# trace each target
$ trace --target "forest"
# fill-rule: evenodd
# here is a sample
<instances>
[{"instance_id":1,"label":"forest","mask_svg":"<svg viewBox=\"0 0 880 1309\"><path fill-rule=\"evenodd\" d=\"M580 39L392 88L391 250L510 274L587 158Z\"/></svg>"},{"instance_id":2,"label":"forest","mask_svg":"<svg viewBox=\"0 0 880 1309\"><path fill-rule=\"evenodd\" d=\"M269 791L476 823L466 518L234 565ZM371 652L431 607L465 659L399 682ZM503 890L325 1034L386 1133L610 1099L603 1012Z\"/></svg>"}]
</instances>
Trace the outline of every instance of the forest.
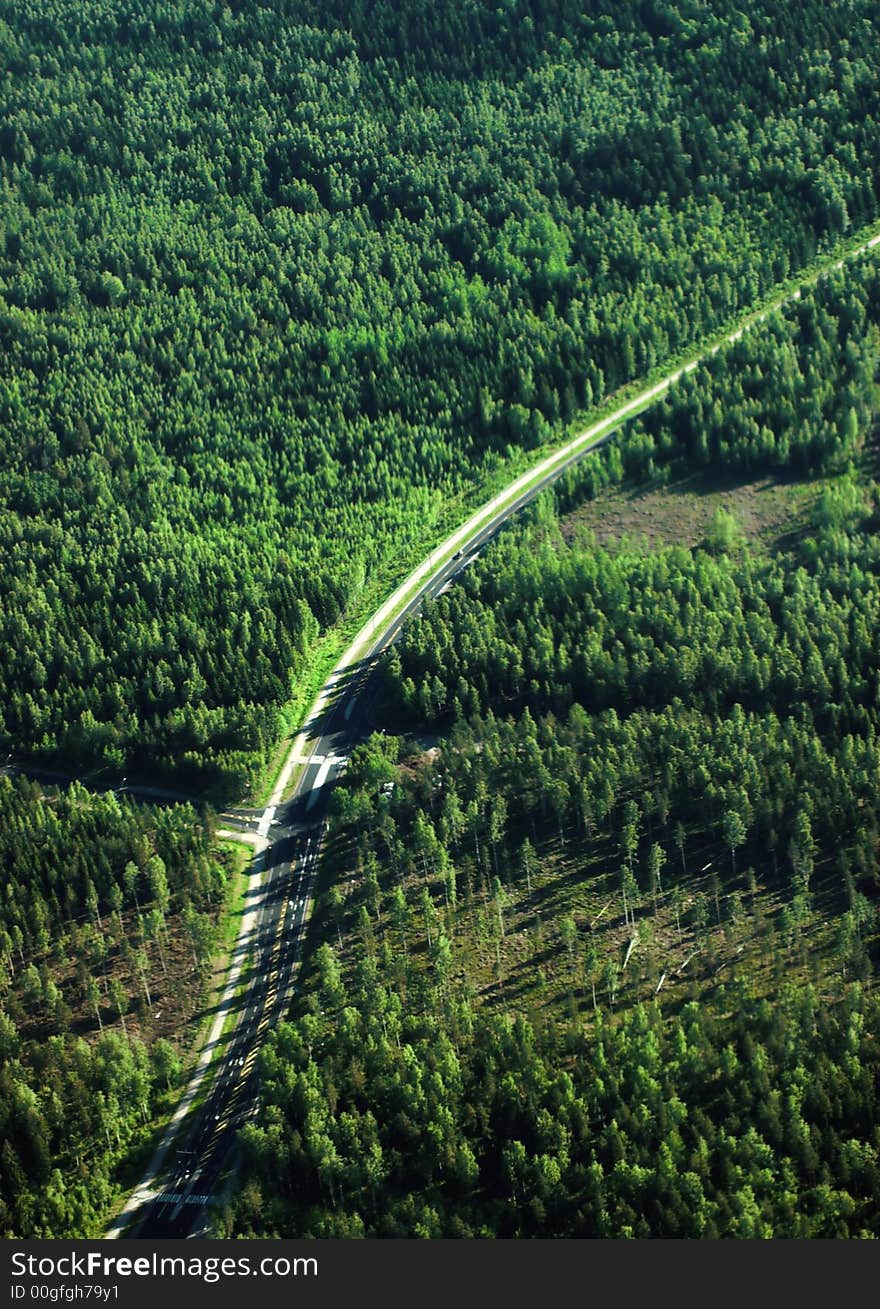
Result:
<instances>
[{"instance_id":1,"label":"forest","mask_svg":"<svg viewBox=\"0 0 880 1309\"><path fill-rule=\"evenodd\" d=\"M808 262L877 217L880 150L875 94L878 17L871 0L735 3L730 0L504 0L411 0L405 5L301 1L0 0L0 546L0 751L120 770L172 770L236 794L253 784L316 642L380 578L398 572L508 457L547 440L622 385L695 344Z\"/></svg>"},{"instance_id":2,"label":"forest","mask_svg":"<svg viewBox=\"0 0 880 1309\"><path fill-rule=\"evenodd\" d=\"M164 775L216 799L255 793L329 642L532 451L561 439L628 385L686 357L880 218L879 10L871 0L221 0L0 0L0 931L0 1237L96 1236L139 1171L188 1074L229 934L242 859L219 840L210 810L139 804L123 790L39 784L16 770L36 760L90 780ZM260 1050L260 1113L241 1132L242 1184L215 1217L227 1236L877 1237L880 1233L877 962L880 849L880 576L877 403L880 281L873 256L843 266L700 365L608 445L567 474L412 624L379 669L371 737L357 748L335 793L298 1002ZM663 498L673 521L684 471L736 485L759 478L794 509L769 542L720 501L699 541L597 540L578 515L614 496Z\"/></svg>"},{"instance_id":3,"label":"forest","mask_svg":"<svg viewBox=\"0 0 880 1309\"><path fill-rule=\"evenodd\" d=\"M264 1110L242 1135L250 1167L223 1230L240 1234L338 1236L878 1237L880 1226L877 1004L880 732L880 493L877 432L880 305L876 264L867 262L845 283L834 278L717 357L536 505L409 626L386 661L373 712L376 733L357 750L334 795L323 897L302 997L263 1055ZM808 509L767 544L750 538L733 512L718 508L696 546L623 538L606 547L568 522L580 499L666 488L675 520L676 472L702 462L726 487L759 473L793 492L812 485Z\"/></svg>"},{"instance_id":4,"label":"forest","mask_svg":"<svg viewBox=\"0 0 880 1309\"><path fill-rule=\"evenodd\" d=\"M111 793L94 795L78 784L48 792L27 779L0 775L0 860L4 880L0 912L0 1236L8 1238L100 1235L109 1206L120 1191L120 1168L145 1141L177 1089L216 947L216 925L229 870L210 828L189 807L149 808Z\"/></svg>"}]
</instances>

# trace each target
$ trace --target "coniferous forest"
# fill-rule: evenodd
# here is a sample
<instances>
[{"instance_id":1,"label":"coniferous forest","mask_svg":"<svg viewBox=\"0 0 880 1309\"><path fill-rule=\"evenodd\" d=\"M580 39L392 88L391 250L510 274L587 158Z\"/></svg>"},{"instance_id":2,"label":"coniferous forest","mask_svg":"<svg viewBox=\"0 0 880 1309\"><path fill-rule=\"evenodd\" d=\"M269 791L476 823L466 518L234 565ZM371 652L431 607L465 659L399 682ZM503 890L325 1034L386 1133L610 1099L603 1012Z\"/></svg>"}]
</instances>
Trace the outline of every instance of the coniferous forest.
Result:
<instances>
[{"instance_id":1,"label":"coniferous forest","mask_svg":"<svg viewBox=\"0 0 880 1309\"><path fill-rule=\"evenodd\" d=\"M508 0L407 0L406 5L196 0L4 0L0 5L0 203L0 542L6 563L0 612L0 749L116 766L190 770L240 792L280 734L283 710L316 636L354 602L381 562L398 558L510 451L538 444L574 414L692 344L877 213L880 155L876 100L877 11L871 1L737 4L727 0Z\"/></svg>"},{"instance_id":2,"label":"coniferous forest","mask_svg":"<svg viewBox=\"0 0 880 1309\"><path fill-rule=\"evenodd\" d=\"M0 1035L0 1237L57 1237L97 1233L120 1184L116 1166L141 1142L178 1087L205 988L228 869L208 827L186 805L154 810L113 794L94 796L77 784L47 793L36 782L0 776L0 865L4 871L0 907L0 965L3 979Z\"/></svg>"},{"instance_id":3,"label":"coniferous forest","mask_svg":"<svg viewBox=\"0 0 880 1309\"><path fill-rule=\"evenodd\" d=\"M260 1050L260 1113L241 1130L238 1179L210 1220L225 1235L344 1237L877 1237L880 1233L878 933L880 721L880 276L877 253L829 265L880 217L879 12L870 0L119 0L0 0L0 1237L97 1236L140 1174L199 1049L244 899L244 852L224 843L211 809L142 803L123 789L127 775L233 801L265 789L270 761L333 646L488 493L639 380L657 377L825 263L827 274L706 359L518 517L403 633L370 682L370 727L334 791L296 1003ZM32 776L123 777L115 792L28 780Z\"/></svg>"}]
</instances>

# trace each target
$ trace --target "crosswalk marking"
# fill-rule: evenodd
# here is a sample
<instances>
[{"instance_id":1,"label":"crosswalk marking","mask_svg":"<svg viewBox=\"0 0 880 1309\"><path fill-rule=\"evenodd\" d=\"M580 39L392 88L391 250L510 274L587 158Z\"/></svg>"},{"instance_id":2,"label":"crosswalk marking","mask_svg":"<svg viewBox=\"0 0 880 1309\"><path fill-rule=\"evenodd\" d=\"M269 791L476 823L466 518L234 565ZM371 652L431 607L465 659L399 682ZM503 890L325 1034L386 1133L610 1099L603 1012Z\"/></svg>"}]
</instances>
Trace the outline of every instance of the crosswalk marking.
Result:
<instances>
[{"instance_id":1,"label":"crosswalk marking","mask_svg":"<svg viewBox=\"0 0 880 1309\"><path fill-rule=\"evenodd\" d=\"M321 765L328 761L332 764L339 764L347 756L335 755L327 755L319 753L311 754L300 754L293 756L292 763L302 765Z\"/></svg>"}]
</instances>

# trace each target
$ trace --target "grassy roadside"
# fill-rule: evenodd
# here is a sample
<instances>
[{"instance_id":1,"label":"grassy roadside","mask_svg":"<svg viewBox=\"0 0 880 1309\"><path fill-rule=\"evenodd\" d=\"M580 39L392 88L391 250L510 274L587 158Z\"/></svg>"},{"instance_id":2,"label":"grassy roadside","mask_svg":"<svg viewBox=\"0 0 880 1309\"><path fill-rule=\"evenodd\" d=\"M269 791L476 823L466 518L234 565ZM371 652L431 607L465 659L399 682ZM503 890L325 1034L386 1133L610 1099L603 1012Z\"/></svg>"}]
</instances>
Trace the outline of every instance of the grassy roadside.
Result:
<instances>
[{"instance_id":1,"label":"grassy roadside","mask_svg":"<svg viewBox=\"0 0 880 1309\"><path fill-rule=\"evenodd\" d=\"M555 456L564 463L566 447L583 435L585 453L591 445L643 412L666 392L650 393L670 375L693 366L728 343L732 335L746 330L808 289L880 235L880 222L849 237L831 252L815 258L806 268L777 285L746 313L728 320L700 344L657 365L648 375L630 383L608 397L603 404L572 419L559 437L529 451L521 450L467 492L447 503L397 557L388 560L365 586L355 607L315 642L296 692L285 710L286 728L270 759L262 781L250 799L256 804L266 804L276 785L292 741L305 722L311 706L340 657L363 630L370 617L427 557L442 548L444 542L480 509L534 468L534 477L515 487L497 508L501 512L547 474L539 467ZM422 583L420 578L404 593L384 622L389 624L405 608ZM438 568L450 560L458 547L454 541L435 559ZM296 782L299 770L295 769L285 793L289 794ZM632 403L625 416L617 417L619 409ZM364 633L364 645L370 634Z\"/></svg>"},{"instance_id":2,"label":"grassy roadside","mask_svg":"<svg viewBox=\"0 0 880 1309\"><path fill-rule=\"evenodd\" d=\"M218 847L228 853L230 868L225 900L218 928L219 970L224 978L228 970L228 958L237 937L239 920L243 912L249 880L249 868L252 861L252 847L244 842L224 837L216 839ZM218 969L215 965L215 980Z\"/></svg>"}]
</instances>

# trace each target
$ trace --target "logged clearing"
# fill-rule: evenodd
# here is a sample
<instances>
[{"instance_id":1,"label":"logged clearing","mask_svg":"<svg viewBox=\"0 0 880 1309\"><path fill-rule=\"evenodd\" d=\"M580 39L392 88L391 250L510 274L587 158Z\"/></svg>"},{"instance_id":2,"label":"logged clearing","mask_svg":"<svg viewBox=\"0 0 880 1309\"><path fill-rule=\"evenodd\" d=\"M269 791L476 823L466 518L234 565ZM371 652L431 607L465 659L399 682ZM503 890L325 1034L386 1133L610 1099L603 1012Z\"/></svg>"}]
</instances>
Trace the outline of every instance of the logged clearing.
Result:
<instances>
[{"instance_id":1,"label":"logged clearing","mask_svg":"<svg viewBox=\"0 0 880 1309\"><path fill-rule=\"evenodd\" d=\"M751 481L698 471L661 486L653 482L631 487L609 488L593 501L586 502L561 520L561 529L567 542L583 531L593 532L599 545L610 545L627 538L643 541L652 549L672 544L695 546L703 540L718 508L735 515L749 540L773 550L791 545L806 525L823 483L817 480L808 484L763 475Z\"/></svg>"}]
</instances>

